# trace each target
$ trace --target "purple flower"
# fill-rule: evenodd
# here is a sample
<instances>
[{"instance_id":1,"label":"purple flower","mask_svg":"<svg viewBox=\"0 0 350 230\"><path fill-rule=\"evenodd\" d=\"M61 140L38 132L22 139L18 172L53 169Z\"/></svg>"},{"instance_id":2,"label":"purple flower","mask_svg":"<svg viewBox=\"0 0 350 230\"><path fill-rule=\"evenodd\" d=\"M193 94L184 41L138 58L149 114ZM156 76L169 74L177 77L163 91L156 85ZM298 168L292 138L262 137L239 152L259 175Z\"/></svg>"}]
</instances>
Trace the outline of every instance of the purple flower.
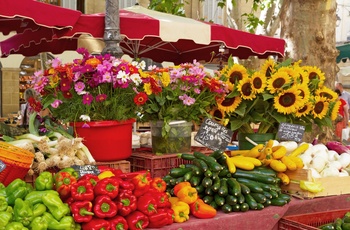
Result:
<instances>
[{"instance_id":1,"label":"purple flower","mask_svg":"<svg viewBox=\"0 0 350 230\"><path fill-rule=\"evenodd\" d=\"M82 125L82 128L90 128L89 124L85 123Z\"/></svg>"},{"instance_id":2,"label":"purple flower","mask_svg":"<svg viewBox=\"0 0 350 230\"><path fill-rule=\"evenodd\" d=\"M57 99L56 100L55 99L53 103L51 103L51 106L54 108L58 108L59 105L62 104L62 101Z\"/></svg>"},{"instance_id":3,"label":"purple flower","mask_svg":"<svg viewBox=\"0 0 350 230\"><path fill-rule=\"evenodd\" d=\"M94 99L94 97L90 94L84 94L83 97L83 104L88 105L90 105Z\"/></svg>"},{"instance_id":4,"label":"purple flower","mask_svg":"<svg viewBox=\"0 0 350 230\"><path fill-rule=\"evenodd\" d=\"M194 98L187 96L189 95L183 94L185 95L179 96L180 101L181 100L182 100L184 105L189 105L187 106L194 104L196 100Z\"/></svg>"}]
</instances>

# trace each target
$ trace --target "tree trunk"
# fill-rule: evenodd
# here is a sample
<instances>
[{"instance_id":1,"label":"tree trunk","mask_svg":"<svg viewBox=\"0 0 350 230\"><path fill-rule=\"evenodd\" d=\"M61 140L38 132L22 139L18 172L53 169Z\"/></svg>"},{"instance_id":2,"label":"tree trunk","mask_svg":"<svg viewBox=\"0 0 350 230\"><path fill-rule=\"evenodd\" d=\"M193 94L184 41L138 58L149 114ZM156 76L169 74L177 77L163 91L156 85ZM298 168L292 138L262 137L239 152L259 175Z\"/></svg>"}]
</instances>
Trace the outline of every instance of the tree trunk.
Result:
<instances>
[{"instance_id":1,"label":"tree trunk","mask_svg":"<svg viewBox=\"0 0 350 230\"><path fill-rule=\"evenodd\" d=\"M336 58L338 53L337 53L335 37L336 19L336 0L284 0L281 15L281 38L285 39L287 44L286 51L286 56L290 58L294 61L302 60L302 65L318 66L325 74L326 80L325 85L333 89L337 71ZM323 128L320 131L316 126L311 134L305 135L306 142L312 140L316 134L322 132L327 134L327 138L332 139L332 130L328 128Z\"/></svg>"}]
</instances>

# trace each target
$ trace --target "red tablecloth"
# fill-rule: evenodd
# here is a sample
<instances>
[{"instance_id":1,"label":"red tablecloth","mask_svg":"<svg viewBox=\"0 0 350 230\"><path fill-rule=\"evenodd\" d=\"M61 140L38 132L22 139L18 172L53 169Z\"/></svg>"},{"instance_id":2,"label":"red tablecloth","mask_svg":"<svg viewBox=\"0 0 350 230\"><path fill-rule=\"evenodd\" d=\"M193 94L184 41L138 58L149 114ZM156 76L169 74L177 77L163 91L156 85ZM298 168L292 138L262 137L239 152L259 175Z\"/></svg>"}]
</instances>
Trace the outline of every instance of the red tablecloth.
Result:
<instances>
[{"instance_id":1,"label":"red tablecloth","mask_svg":"<svg viewBox=\"0 0 350 230\"><path fill-rule=\"evenodd\" d=\"M278 221L283 217L289 215L294 215L306 213L318 212L342 209L350 209L350 195L340 195L338 196L333 196L321 198L317 198L304 200L293 198L290 203L282 207L274 206L267 207L262 210L257 211L239 212L235 212L228 214L219 211L217 215L214 219L198 219L192 216L191 215L190 220L184 223L176 223L161 229L172 230L227 230L235 229L240 230L278 230Z\"/></svg>"}]
</instances>

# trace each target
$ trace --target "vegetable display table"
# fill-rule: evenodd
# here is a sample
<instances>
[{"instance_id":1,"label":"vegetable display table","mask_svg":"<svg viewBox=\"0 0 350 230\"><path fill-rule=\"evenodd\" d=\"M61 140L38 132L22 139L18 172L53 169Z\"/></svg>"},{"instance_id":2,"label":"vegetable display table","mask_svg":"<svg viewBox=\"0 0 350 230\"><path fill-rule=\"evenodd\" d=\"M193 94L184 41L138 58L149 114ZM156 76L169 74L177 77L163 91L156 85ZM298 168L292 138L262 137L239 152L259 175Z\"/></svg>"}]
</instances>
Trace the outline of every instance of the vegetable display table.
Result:
<instances>
[{"instance_id":1,"label":"vegetable display table","mask_svg":"<svg viewBox=\"0 0 350 230\"><path fill-rule=\"evenodd\" d=\"M192 216L191 215L189 221L182 223L175 223L166 227L161 228L163 229L172 230L190 230L194 229L198 230L207 229L227 230L231 229L250 230L254 229L273 230L278 230L278 221L284 216L316 212L328 211L340 209L350 209L350 195L340 195L338 196L333 196L303 200L292 198L292 201L288 204L282 207L274 206L267 207L262 210L243 212L235 212L228 214L219 211L216 217L212 219L198 219Z\"/></svg>"}]
</instances>

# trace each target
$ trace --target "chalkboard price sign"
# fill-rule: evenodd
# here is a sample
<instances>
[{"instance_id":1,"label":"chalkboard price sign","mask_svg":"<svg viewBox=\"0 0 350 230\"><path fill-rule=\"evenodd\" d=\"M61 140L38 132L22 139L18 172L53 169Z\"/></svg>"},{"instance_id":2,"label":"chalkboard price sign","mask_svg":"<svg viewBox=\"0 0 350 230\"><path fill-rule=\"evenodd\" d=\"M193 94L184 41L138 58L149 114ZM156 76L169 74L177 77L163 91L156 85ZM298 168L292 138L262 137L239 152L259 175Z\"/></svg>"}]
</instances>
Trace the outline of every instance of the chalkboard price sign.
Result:
<instances>
[{"instance_id":1,"label":"chalkboard price sign","mask_svg":"<svg viewBox=\"0 0 350 230\"><path fill-rule=\"evenodd\" d=\"M86 174L100 175L100 171L96 165L72 165L74 166L70 166L75 169L76 172L78 172L79 176L80 177Z\"/></svg>"},{"instance_id":2,"label":"chalkboard price sign","mask_svg":"<svg viewBox=\"0 0 350 230\"><path fill-rule=\"evenodd\" d=\"M229 143L230 143L234 132L221 125L215 121L208 118L207 117L201 125L194 139L198 142L207 147L215 151L219 150L224 151Z\"/></svg>"},{"instance_id":3,"label":"chalkboard price sign","mask_svg":"<svg viewBox=\"0 0 350 230\"><path fill-rule=\"evenodd\" d=\"M6 168L6 164L2 161L0 159L0 172L1 172Z\"/></svg>"},{"instance_id":4,"label":"chalkboard price sign","mask_svg":"<svg viewBox=\"0 0 350 230\"><path fill-rule=\"evenodd\" d=\"M278 132L277 135L277 139L284 141L292 141L301 142L305 131L305 126L300 125L296 124L287 123L281 122L279 126Z\"/></svg>"}]
</instances>

